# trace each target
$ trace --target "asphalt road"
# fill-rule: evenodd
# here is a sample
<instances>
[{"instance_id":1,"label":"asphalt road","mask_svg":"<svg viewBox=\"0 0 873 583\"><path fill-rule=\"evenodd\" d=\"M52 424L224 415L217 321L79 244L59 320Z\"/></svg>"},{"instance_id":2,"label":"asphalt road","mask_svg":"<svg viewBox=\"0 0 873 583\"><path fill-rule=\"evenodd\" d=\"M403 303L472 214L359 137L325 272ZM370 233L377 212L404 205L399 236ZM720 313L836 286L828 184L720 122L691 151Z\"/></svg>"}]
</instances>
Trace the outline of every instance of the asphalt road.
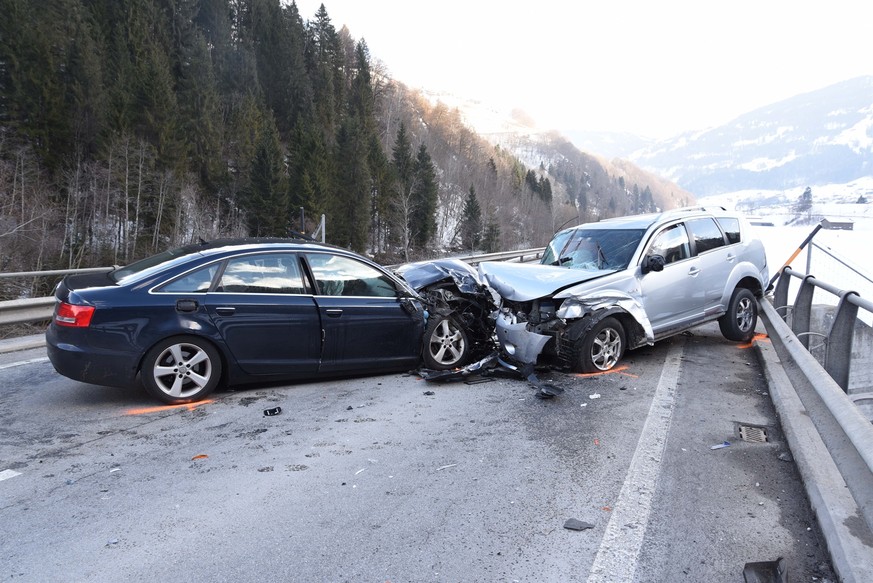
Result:
<instances>
[{"instance_id":1,"label":"asphalt road","mask_svg":"<svg viewBox=\"0 0 873 583\"><path fill-rule=\"evenodd\" d=\"M162 407L139 389L109 389L73 382L56 375L40 349L0 356L0 581L394 581L511 581L742 582L745 563L786 558L791 582L836 580L794 464L781 435L755 351L724 340L712 325L628 354L616 371L594 377L545 372L543 378L566 389L563 395L544 402L526 382L501 377L480 383L427 384L415 375L392 375L221 391L197 406ZM738 427L766 433L766 443L741 440ZM592 526L582 531L564 528L571 517ZM264 411L278 407L281 413L268 417Z\"/></svg>"}]
</instances>

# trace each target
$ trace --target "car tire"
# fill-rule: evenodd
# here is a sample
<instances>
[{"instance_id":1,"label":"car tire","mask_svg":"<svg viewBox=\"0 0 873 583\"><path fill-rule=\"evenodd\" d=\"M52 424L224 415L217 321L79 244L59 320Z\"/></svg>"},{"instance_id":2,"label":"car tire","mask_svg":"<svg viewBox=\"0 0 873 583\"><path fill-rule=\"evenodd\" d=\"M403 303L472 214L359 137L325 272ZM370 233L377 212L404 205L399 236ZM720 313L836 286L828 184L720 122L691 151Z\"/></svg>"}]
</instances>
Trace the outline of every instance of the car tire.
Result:
<instances>
[{"instance_id":1,"label":"car tire","mask_svg":"<svg viewBox=\"0 0 873 583\"><path fill-rule=\"evenodd\" d=\"M186 336L166 339L153 346L146 354L140 372L143 385L150 394L168 404L182 404L201 400L211 393L220 381L222 370L222 362L218 351L210 342L196 337Z\"/></svg>"},{"instance_id":2,"label":"car tire","mask_svg":"<svg viewBox=\"0 0 873 583\"><path fill-rule=\"evenodd\" d=\"M718 321L721 332L726 339L738 342L750 342L754 335L755 328L757 324L758 308L757 297L747 288L736 288L732 294L727 311Z\"/></svg>"},{"instance_id":3,"label":"car tire","mask_svg":"<svg viewBox=\"0 0 873 583\"><path fill-rule=\"evenodd\" d=\"M599 322L575 343L575 353L573 357L574 368L577 372L590 373L604 372L613 368L622 358L626 345L626 335L623 326L616 318L608 317Z\"/></svg>"},{"instance_id":4,"label":"car tire","mask_svg":"<svg viewBox=\"0 0 873 583\"><path fill-rule=\"evenodd\" d=\"M426 368L437 370L449 370L461 367L468 362L471 351L471 347L467 333L455 318L436 315L431 315L424 334L423 360Z\"/></svg>"}]
</instances>

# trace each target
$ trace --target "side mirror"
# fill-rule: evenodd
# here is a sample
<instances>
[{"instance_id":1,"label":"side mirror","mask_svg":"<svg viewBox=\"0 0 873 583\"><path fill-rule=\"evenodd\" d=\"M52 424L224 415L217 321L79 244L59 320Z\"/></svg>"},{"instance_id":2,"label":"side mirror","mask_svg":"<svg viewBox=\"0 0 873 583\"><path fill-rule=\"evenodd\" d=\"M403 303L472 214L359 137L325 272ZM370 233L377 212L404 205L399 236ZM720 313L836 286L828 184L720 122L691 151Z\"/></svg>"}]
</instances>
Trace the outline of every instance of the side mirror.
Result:
<instances>
[{"instance_id":1,"label":"side mirror","mask_svg":"<svg viewBox=\"0 0 873 583\"><path fill-rule=\"evenodd\" d=\"M641 264L641 271L643 275L651 271L658 272L663 271L666 261L664 257L660 255L646 255Z\"/></svg>"}]
</instances>

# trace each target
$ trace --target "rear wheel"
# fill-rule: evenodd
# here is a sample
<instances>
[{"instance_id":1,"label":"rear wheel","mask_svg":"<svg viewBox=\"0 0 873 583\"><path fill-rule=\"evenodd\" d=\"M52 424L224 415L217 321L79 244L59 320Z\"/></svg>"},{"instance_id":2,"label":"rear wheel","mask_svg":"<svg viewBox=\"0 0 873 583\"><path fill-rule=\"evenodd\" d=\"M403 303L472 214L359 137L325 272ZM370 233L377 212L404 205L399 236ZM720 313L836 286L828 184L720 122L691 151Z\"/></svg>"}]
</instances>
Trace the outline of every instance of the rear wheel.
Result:
<instances>
[{"instance_id":1,"label":"rear wheel","mask_svg":"<svg viewBox=\"0 0 873 583\"><path fill-rule=\"evenodd\" d=\"M757 323L758 305L756 297L748 288L736 288L733 293L728 306L728 310L718 321L721 332L726 339L739 342L749 342L753 338L755 328Z\"/></svg>"},{"instance_id":2,"label":"rear wheel","mask_svg":"<svg viewBox=\"0 0 873 583\"><path fill-rule=\"evenodd\" d=\"M424 344L423 359L426 367L435 370L449 370L460 367L466 363L470 356L471 348L467 333L454 318L437 315L433 315L429 321L424 334Z\"/></svg>"},{"instance_id":3,"label":"rear wheel","mask_svg":"<svg viewBox=\"0 0 873 583\"><path fill-rule=\"evenodd\" d=\"M626 345L624 328L618 320L608 316L598 323L586 334L577 341L575 347L575 353L573 361L575 370L586 373L601 372L609 370L615 366L623 355Z\"/></svg>"},{"instance_id":4,"label":"rear wheel","mask_svg":"<svg viewBox=\"0 0 873 583\"><path fill-rule=\"evenodd\" d=\"M210 343L195 337L175 337L163 341L154 346L145 356L141 371L142 382L149 393L168 404L180 404L201 400L213 391L220 380L222 368L220 356L216 348Z\"/></svg>"}]
</instances>

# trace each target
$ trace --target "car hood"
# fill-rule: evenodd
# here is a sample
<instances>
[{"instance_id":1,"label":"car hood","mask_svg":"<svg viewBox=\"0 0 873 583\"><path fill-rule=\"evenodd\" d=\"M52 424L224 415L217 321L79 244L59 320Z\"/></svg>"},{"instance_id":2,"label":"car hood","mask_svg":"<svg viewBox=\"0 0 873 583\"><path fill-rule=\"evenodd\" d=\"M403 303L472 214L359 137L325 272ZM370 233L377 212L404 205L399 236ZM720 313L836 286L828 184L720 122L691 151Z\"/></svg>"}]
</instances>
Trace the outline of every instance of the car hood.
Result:
<instances>
[{"instance_id":1,"label":"car hood","mask_svg":"<svg viewBox=\"0 0 873 583\"><path fill-rule=\"evenodd\" d=\"M551 295L563 289L587 281L599 278L615 271L605 270L589 271L537 264L527 264L500 262L481 262L479 266L479 272L482 280L503 298L512 301L527 301Z\"/></svg>"},{"instance_id":2,"label":"car hood","mask_svg":"<svg viewBox=\"0 0 873 583\"><path fill-rule=\"evenodd\" d=\"M453 281L462 292L471 293L475 291L477 285L481 283L478 272L468 264L460 260L454 259L440 259L442 260L427 261L405 264L396 268L395 272L403 278L414 290L419 291L428 286L441 281Z\"/></svg>"}]
</instances>

